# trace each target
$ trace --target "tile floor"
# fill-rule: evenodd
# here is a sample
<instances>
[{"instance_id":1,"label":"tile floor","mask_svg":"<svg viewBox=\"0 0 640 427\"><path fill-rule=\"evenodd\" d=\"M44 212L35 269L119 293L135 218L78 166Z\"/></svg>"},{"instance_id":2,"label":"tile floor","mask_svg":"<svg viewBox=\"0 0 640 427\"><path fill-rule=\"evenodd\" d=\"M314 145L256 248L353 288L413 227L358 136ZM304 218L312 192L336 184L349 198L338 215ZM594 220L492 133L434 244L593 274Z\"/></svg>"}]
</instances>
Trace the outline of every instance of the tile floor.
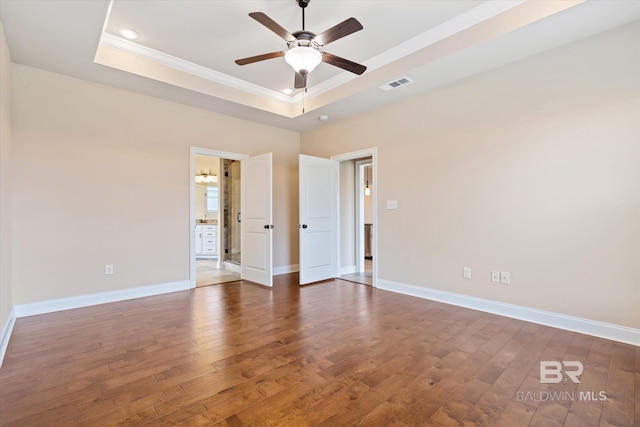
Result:
<instances>
[{"instance_id":1,"label":"tile floor","mask_svg":"<svg viewBox=\"0 0 640 427\"><path fill-rule=\"evenodd\" d=\"M340 279L350 281L367 285L372 286L373 282L372 277L373 277L372 272L372 259L365 259L365 272L359 273L352 273L343 275L339 277Z\"/></svg>"},{"instance_id":2,"label":"tile floor","mask_svg":"<svg viewBox=\"0 0 640 427\"><path fill-rule=\"evenodd\" d=\"M217 267L217 260L203 259L196 259L196 287L200 287L233 281L236 281L242 279L240 274L227 269Z\"/></svg>"}]
</instances>

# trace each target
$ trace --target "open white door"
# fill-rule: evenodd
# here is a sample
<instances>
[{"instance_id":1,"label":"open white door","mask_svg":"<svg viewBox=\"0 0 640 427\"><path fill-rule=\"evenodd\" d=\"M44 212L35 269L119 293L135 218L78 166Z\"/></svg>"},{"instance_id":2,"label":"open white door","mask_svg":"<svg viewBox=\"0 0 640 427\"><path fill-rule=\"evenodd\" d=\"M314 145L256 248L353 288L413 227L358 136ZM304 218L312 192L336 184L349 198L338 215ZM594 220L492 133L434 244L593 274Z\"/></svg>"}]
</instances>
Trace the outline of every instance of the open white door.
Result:
<instances>
[{"instance_id":1,"label":"open white door","mask_svg":"<svg viewBox=\"0 0 640 427\"><path fill-rule=\"evenodd\" d=\"M299 155L299 208L300 226L299 231L300 245L300 285L336 277L338 276L338 262L336 250L338 246L338 181L339 165L338 161L308 156Z\"/></svg>"},{"instance_id":2,"label":"open white door","mask_svg":"<svg viewBox=\"0 0 640 427\"><path fill-rule=\"evenodd\" d=\"M272 153L268 153L241 160L241 204L242 208L241 219L242 223L241 230L241 243L242 253L241 258L242 270L241 274L243 279L251 281L267 286L272 286L272 231L273 227L272 214Z\"/></svg>"}]
</instances>

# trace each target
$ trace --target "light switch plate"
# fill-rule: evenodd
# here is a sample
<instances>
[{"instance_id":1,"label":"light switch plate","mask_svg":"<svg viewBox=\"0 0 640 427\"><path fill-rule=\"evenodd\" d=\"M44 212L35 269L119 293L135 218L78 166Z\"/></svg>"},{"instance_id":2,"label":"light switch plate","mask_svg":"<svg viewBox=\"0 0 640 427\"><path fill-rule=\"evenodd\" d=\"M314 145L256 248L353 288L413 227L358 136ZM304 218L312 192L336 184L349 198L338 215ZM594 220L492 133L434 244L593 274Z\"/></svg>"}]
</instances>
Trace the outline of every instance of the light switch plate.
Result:
<instances>
[{"instance_id":1,"label":"light switch plate","mask_svg":"<svg viewBox=\"0 0 640 427\"><path fill-rule=\"evenodd\" d=\"M467 279L470 279L471 277L471 268L469 267L463 267L463 277Z\"/></svg>"},{"instance_id":2,"label":"light switch plate","mask_svg":"<svg viewBox=\"0 0 640 427\"><path fill-rule=\"evenodd\" d=\"M113 270L114 272L113 265L114 264L106 264L105 267L105 275L113 275Z\"/></svg>"},{"instance_id":3,"label":"light switch plate","mask_svg":"<svg viewBox=\"0 0 640 427\"><path fill-rule=\"evenodd\" d=\"M398 208L398 204L397 200L387 200L386 204L386 208L389 210L394 210Z\"/></svg>"},{"instance_id":4,"label":"light switch plate","mask_svg":"<svg viewBox=\"0 0 640 427\"><path fill-rule=\"evenodd\" d=\"M491 274L491 282L496 283L500 283L500 272L498 271L492 271Z\"/></svg>"}]
</instances>

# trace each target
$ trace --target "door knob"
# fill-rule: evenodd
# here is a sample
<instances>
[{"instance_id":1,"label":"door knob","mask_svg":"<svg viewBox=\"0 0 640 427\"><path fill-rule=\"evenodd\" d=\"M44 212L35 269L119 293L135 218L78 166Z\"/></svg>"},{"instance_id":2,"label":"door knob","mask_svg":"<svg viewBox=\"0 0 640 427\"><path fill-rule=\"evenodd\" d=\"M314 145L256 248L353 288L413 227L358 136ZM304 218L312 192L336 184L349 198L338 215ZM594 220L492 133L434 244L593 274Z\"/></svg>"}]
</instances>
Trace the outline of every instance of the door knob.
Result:
<instances>
[{"instance_id":1,"label":"door knob","mask_svg":"<svg viewBox=\"0 0 640 427\"><path fill-rule=\"evenodd\" d=\"M264 225L264 229L272 229L275 227L272 225Z\"/></svg>"},{"instance_id":2,"label":"door knob","mask_svg":"<svg viewBox=\"0 0 640 427\"><path fill-rule=\"evenodd\" d=\"M305 229L309 227L305 224L303 224L302 223L301 228Z\"/></svg>"}]
</instances>

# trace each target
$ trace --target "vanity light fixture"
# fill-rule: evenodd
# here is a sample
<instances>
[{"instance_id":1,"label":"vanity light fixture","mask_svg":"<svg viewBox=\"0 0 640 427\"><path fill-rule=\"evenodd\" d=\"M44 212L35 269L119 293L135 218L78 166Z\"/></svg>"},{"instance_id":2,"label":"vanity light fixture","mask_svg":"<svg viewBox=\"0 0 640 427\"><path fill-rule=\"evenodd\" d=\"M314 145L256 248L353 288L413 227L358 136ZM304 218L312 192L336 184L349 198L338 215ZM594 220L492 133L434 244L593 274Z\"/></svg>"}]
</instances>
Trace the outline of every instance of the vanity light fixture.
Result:
<instances>
[{"instance_id":1,"label":"vanity light fixture","mask_svg":"<svg viewBox=\"0 0 640 427\"><path fill-rule=\"evenodd\" d=\"M365 196L370 196L371 192L371 190L369 186L369 172L370 166L365 166L366 183L365 186Z\"/></svg>"},{"instance_id":2,"label":"vanity light fixture","mask_svg":"<svg viewBox=\"0 0 640 427\"><path fill-rule=\"evenodd\" d=\"M195 180L196 183L214 183L218 182L218 177L213 173L212 169L209 169L208 173L201 169L199 174L196 175Z\"/></svg>"}]
</instances>

